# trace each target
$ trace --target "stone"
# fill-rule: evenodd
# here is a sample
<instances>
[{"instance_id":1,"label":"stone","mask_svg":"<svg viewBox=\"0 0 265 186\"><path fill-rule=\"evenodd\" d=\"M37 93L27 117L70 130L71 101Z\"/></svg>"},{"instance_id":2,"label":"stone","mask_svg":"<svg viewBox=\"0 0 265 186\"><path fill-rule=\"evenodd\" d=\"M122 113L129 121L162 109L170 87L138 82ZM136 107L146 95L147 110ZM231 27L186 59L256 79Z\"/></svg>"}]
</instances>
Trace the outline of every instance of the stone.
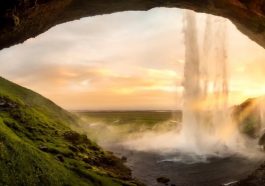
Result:
<instances>
[{"instance_id":1,"label":"stone","mask_svg":"<svg viewBox=\"0 0 265 186\"><path fill-rule=\"evenodd\" d=\"M169 178L162 176L163 177L159 177L156 179L158 183L169 184L167 183L171 180Z\"/></svg>"},{"instance_id":2,"label":"stone","mask_svg":"<svg viewBox=\"0 0 265 186\"><path fill-rule=\"evenodd\" d=\"M122 155L121 159L124 163L125 162L127 161L127 157L123 156Z\"/></svg>"},{"instance_id":3,"label":"stone","mask_svg":"<svg viewBox=\"0 0 265 186\"><path fill-rule=\"evenodd\" d=\"M55 25L85 17L112 13L117 12L135 10L149 10L156 7L181 8L191 9L197 11L222 16L228 18L236 25L238 29L250 38L265 48L265 0L222 0L218 1L214 0L176 0L172 1L140 0L123 0L106 2L105 0L90 1L78 0L54 0L44 1L36 6L35 0L21 0L11 1L1 1L0 16L0 49L2 49L23 42L28 39L36 36L46 31Z\"/></svg>"},{"instance_id":4,"label":"stone","mask_svg":"<svg viewBox=\"0 0 265 186\"><path fill-rule=\"evenodd\" d=\"M64 162L64 157L61 155L57 155L56 157L60 162Z\"/></svg>"},{"instance_id":5,"label":"stone","mask_svg":"<svg viewBox=\"0 0 265 186\"><path fill-rule=\"evenodd\" d=\"M48 152L49 148L43 145L41 145L40 144L39 149L45 152Z\"/></svg>"}]
</instances>

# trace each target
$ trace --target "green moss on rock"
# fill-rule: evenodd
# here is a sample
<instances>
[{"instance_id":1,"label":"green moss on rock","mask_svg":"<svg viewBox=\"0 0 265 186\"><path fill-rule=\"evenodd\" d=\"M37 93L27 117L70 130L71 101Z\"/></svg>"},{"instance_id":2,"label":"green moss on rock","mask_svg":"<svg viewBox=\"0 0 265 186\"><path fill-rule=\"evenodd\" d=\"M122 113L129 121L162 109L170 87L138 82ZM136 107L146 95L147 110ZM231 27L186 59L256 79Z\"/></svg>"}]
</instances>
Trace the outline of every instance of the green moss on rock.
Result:
<instances>
[{"instance_id":1,"label":"green moss on rock","mask_svg":"<svg viewBox=\"0 0 265 186\"><path fill-rule=\"evenodd\" d=\"M70 126L75 125L77 118L72 114L64 110L52 102L38 94L19 86L0 77L0 185L11 186L21 185L30 186L39 186L43 185L64 186L68 185L77 186L87 185L110 186L133 185L141 185L132 179L130 170L123 165L121 160L108 153L104 152L100 147L83 135L71 130Z\"/></svg>"}]
</instances>

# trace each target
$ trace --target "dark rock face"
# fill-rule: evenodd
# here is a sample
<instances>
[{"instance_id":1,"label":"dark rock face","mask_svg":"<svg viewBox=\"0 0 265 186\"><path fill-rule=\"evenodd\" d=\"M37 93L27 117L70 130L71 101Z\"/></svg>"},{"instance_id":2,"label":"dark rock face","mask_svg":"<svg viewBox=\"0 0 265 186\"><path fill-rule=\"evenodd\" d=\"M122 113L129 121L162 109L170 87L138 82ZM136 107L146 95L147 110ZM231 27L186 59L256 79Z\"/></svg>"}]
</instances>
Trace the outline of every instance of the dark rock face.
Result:
<instances>
[{"instance_id":1,"label":"dark rock face","mask_svg":"<svg viewBox=\"0 0 265 186\"><path fill-rule=\"evenodd\" d=\"M231 186L261 186L265 185L265 166L264 162L261 166L245 179L242 180L237 183L236 183Z\"/></svg>"},{"instance_id":2,"label":"dark rock face","mask_svg":"<svg viewBox=\"0 0 265 186\"><path fill-rule=\"evenodd\" d=\"M260 97L262 98L251 98L245 101L241 104L234 107L233 110L233 117L236 123L238 123L239 129L241 133L245 134L249 137L254 138L259 138L261 137L262 123L263 121L261 113L261 109L263 109L264 102L264 98Z\"/></svg>"},{"instance_id":3,"label":"dark rock face","mask_svg":"<svg viewBox=\"0 0 265 186\"><path fill-rule=\"evenodd\" d=\"M148 10L155 7L176 7L190 9L200 12L204 12L229 18L242 32L265 48L265 0L179 0L169 0L167 1L159 0L80 0L4 0L0 2L0 49L14 45L22 42L29 38L34 37L41 33L58 24L88 16L91 16L129 10Z\"/></svg>"},{"instance_id":4,"label":"dark rock face","mask_svg":"<svg viewBox=\"0 0 265 186\"><path fill-rule=\"evenodd\" d=\"M157 182L160 183L166 184L171 180L169 178L165 177L159 177L158 179L157 177Z\"/></svg>"},{"instance_id":5,"label":"dark rock face","mask_svg":"<svg viewBox=\"0 0 265 186\"><path fill-rule=\"evenodd\" d=\"M17 107L17 104L10 100L9 98L5 97L0 97L0 111L3 110L10 110Z\"/></svg>"},{"instance_id":6,"label":"dark rock face","mask_svg":"<svg viewBox=\"0 0 265 186\"><path fill-rule=\"evenodd\" d=\"M263 108L265 101L264 103L265 98L263 97L259 97L261 98L252 98L247 100L234 108L233 113L234 118L239 125L240 130L244 133L249 137L255 138L259 139L258 144L262 146L264 151L265 143L265 135L264 131L261 131L261 126L264 122L261 117L260 112L264 107ZM236 183L232 184L232 186L256 186L265 185L265 162L251 174L246 178Z\"/></svg>"}]
</instances>

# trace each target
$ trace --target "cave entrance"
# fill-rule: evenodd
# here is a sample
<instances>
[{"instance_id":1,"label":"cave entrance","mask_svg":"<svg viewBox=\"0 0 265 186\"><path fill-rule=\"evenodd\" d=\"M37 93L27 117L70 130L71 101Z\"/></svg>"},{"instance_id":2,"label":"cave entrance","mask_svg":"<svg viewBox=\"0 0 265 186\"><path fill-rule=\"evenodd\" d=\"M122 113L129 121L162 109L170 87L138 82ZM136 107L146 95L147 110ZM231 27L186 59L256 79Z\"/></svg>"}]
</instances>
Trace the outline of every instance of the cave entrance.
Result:
<instances>
[{"instance_id":1,"label":"cave entrance","mask_svg":"<svg viewBox=\"0 0 265 186\"><path fill-rule=\"evenodd\" d=\"M137 118L134 122L146 122L153 125L147 136L143 136L140 146L129 144L136 148L147 148L148 142L156 136L161 136L156 132L167 130L173 126L169 123L166 129L151 120L142 119L156 116L160 124L169 119L168 111L181 109L182 104L181 96L183 92L183 79L185 56L185 51L183 35L183 10L162 8L158 8L143 12L121 12L109 15L90 17L56 26L40 36L27 40L25 43L0 51L1 68L0 72L3 77L34 90L49 98L68 110L94 111L89 113L90 117L96 120L99 114L103 118L102 113L94 112L103 110L105 119L114 125L109 127L116 132L116 124ZM264 49L240 33L230 21L228 27L228 45L231 85L231 95L230 99L231 105L243 102L246 98L259 96L265 93L262 83L264 68L260 68L265 58ZM146 181L153 185L154 178L159 176L156 171L156 159L158 155L141 153L137 155L143 160L150 159L152 166L144 169L154 170L151 177ZM201 41L204 27L205 14L198 14L198 36ZM170 147L169 138L162 135L151 147L162 146ZM165 162L175 162L174 167L164 171L173 178L173 171L180 164L171 154ZM237 170L239 165L246 168L250 166L241 159L237 159L230 162ZM98 132L108 131L99 121ZM137 130L126 125L121 129L126 131ZM220 164L214 161L221 171L227 164ZM209 167L205 167L203 174L208 174ZM237 171L238 175L232 175L238 178L244 174ZM219 184L232 178L224 177ZM112 133L115 137L125 134L117 133ZM191 166L185 167L187 172L191 171ZM188 158L185 163L195 163ZM201 175L190 182L197 182ZM149 111L145 114L135 111ZM136 176L141 176L142 172L138 172ZM116 110L116 113L105 111ZM118 119L110 116L117 115ZM241 168L245 175L246 170ZM170 136L175 134L165 133ZM178 154L181 159L183 154ZM188 180L182 180L181 184ZM103 137L99 135L94 138ZM229 171L235 172L233 168ZM199 159L203 160L204 156Z\"/></svg>"}]
</instances>

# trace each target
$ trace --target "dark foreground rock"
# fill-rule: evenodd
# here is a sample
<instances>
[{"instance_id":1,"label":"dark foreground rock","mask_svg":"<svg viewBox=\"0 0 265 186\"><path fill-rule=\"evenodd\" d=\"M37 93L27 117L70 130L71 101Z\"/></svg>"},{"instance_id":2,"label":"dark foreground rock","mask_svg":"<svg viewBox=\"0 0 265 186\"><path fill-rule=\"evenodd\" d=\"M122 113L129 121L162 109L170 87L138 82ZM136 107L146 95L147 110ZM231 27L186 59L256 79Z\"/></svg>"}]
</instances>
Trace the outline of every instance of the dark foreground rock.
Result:
<instances>
[{"instance_id":1,"label":"dark foreground rock","mask_svg":"<svg viewBox=\"0 0 265 186\"><path fill-rule=\"evenodd\" d=\"M14 45L36 36L46 31L50 28L58 24L78 19L84 17L104 14L123 11L138 10L148 10L157 7L174 7L190 9L200 12L208 13L226 17L232 21L239 29L250 38L265 48L265 0L179 0L172 0L168 1L158 0L117 0L113 1L107 0L27 0L4 0L0 2L0 49Z\"/></svg>"},{"instance_id":2,"label":"dark foreground rock","mask_svg":"<svg viewBox=\"0 0 265 186\"><path fill-rule=\"evenodd\" d=\"M265 184L265 161L261 166L250 175L246 178L232 185L235 186L264 186Z\"/></svg>"},{"instance_id":3,"label":"dark foreground rock","mask_svg":"<svg viewBox=\"0 0 265 186\"><path fill-rule=\"evenodd\" d=\"M168 184L170 180L169 178L165 177L159 177L156 179L158 183Z\"/></svg>"}]
</instances>

